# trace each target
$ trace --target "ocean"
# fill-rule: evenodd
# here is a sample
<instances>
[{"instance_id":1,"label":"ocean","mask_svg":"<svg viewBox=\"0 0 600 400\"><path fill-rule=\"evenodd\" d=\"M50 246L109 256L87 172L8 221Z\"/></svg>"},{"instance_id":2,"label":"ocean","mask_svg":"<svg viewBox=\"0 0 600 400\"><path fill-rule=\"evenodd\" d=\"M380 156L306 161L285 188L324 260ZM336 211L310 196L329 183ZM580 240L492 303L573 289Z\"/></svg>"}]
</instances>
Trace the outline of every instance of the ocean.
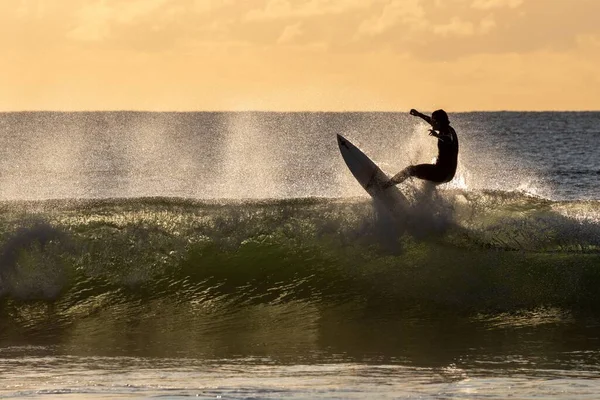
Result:
<instances>
[{"instance_id":1,"label":"ocean","mask_svg":"<svg viewBox=\"0 0 600 400\"><path fill-rule=\"evenodd\" d=\"M400 189L412 195L405 222L399 223L376 206L352 176L339 153L335 134L345 135L391 176L411 163L432 162L438 149L424 122L405 113L278 113L264 112L180 113L114 112L26 112L0 114L0 398L84 398L361 399L365 398L424 399L596 399L600 387L600 112L499 112L449 113L460 140L459 168L453 181L435 188L415 180L405 182Z\"/></svg>"}]
</instances>

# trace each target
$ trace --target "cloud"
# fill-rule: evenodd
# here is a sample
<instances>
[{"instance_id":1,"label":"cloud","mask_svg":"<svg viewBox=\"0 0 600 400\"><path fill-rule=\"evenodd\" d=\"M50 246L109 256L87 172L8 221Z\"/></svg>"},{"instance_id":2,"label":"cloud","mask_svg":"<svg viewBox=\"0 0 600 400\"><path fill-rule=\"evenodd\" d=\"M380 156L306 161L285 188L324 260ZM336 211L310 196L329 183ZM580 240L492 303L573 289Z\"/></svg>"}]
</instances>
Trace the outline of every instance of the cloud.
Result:
<instances>
[{"instance_id":1,"label":"cloud","mask_svg":"<svg viewBox=\"0 0 600 400\"><path fill-rule=\"evenodd\" d=\"M368 36L375 36L390 30L398 25L404 25L413 30L419 30L424 28L426 24L423 19L425 16L425 10L420 0L391 0L383 8L380 14L365 20L358 28L359 34L365 34Z\"/></svg>"},{"instance_id":2,"label":"cloud","mask_svg":"<svg viewBox=\"0 0 600 400\"><path fill-rule=\"evenodd\" d=\"M235 4L235 0L194 0L192 4L192 10L197 13L209 13L214 11L220 8L229 6Z\"/></svg>"},{"instance_id":3,"label":"cloud","mask_svg":"<svg viewBox=\"0 0 600 400\"><path fill-rule=\"evenodd\" d=\"M85 4L77 13L76 26L69 32L68 37L72 39L84 41L100 41L108 38L111 34L115 26L121 25L134 24L147 17L152 17L154 24L159 23L167 16L173 15L166 11L165 7L169 2L169 0L131 0L127 2L103 0Z\"/></svg>"},{"instance_id":4,"label":"cloud","mask_svg":"<svg viewBox=\"0 0 600 400\"><path fill-rule=\"evenodd\" d=\"M302 35L303 31L301 27L302 24L299 21L298 23L291 25L286 26L284 30L281 35L277 41L277 43L281 44L285 44L293 42L294 40Z\"/></svg>"},{"instance_id":5,"label":"cloud","mask_svg":"<svg viewBox=\"0 0 600 400\"><path fill-rule=\"evenodd\" d=\"M433 31L436 35L447 36L469 36L475 34L475 29L473 23L467 21L463 21L459 18L454 17L456 18L452 18L451 22L447 24L435 26L433 27Z\"/></svg>"},{"instance_id":6,"label":"cloud","mask_svg":"<svg viewBox=\"0 0 600 400\"><path fill-rule=\"evenodd\" d=\"M292 1L288 0L268 0L264 8L254 8L247 13L244 19L248 21L253 21L294 18L303 18L344 13L359 9L368 8L368 2L363 0L296 0Z\"/></svg>"},{"instance_id":7,"label":"cloud","mask_svg":"<svg viewBox=\"0 0 600 400\"><path fill-rule=\"evenodd\" d=\"M472 7L476 9L487 10L495 8L501 8L505 7L512 8L517 8L523 4L523 0L473 0Z\"/></svg>"},{"instance_id":8,"label":"cloud","mask_svg":"<svg viewBox=\"0 0 600 400\"><path fill-rule=\"evenodd\" d=\"M264 9L254 9L249 12L246 16L246 20L256 20L273 19L277 19L285 17L294 16L294 11L293 7L289 1L285 0L270 0L266 5Z\"/></svg>"},{"instance_id":9,"label":"cloud","mask_svg":"<svg viewBox=\"0 0 600 400\"><path fill-rule=\"evenodd\" d=\"M118 13L115 16L117 21L121 23L130 23L135 21L139 18L149 15L157 16L155 12L160 9L164 10L164 6L170 1L168 0L131 0L127 2L118 2L119 6L115 8Z\"/></svg>"},{"instance_id":10,"label":"cloud","mask_svg":"<svg viewBox=\"0 0 600 400\"><path fill-rule=\"evenodd\" d=\"M583 34L600 34L600 27L597 23L597 16L600 11L600 3L595 0L580 0L575 7L567 0L479 0L387 0L370 10L370 14L358 25L355 47L388 49L405 54L411 54L426 60L447 60L479 54L519 53L541 51L552 51L563 52L575 49L577 36Z\"/></svg>"},{"instance_id":11,"label":"cloud","mask_svg":"<svg viewBox=\"0 0 600 400\"><path fill-rule=\"evenodd\" d=\"M6 56L0 83L5 93L0 102L4 109L108 108L229 109L238 98L267 99L259 106L274 109L367 109L380 103L383 109L442 106L458 109L536 108L598 108L600 85L600 27L596 21L600 10L599 0L578 0L576 7L568 0L254 0L15 0L0 2L0 48ZM415 76L427 76L416 81Z\"/></svg>"},{"instance_id":12,"label":"cloud","mask_svg":"<svg viewBox=\"0 0 600 400\"><path fill-rule=\"evenodd\" d=\"M173 53L193 52L195 48L226 46L269 49L289 43L308 48L318 42L322 48L349 54L383 51L392 51L398 54L410 54L425 60L446 60L478 54L518 53L543 50L564 51L575 48L578 35L596 35L600 33L597 17L600 7L598 0L579 0L576 8L567 0L281 0L65 0L59 2L48 0L20 0L14 8L0 2L0 26L5 31L0 40L6 48L34 48L78 45L82 48L116 48L130 52L167 51ZM13 37L20 37L20 42L11 44Z\"/></svg>"},{"instance_id":13,"label":"cloud","mask_svg":"<svg viewBox=\"0 0 600 400\"><path fill-rule=\"evenodd\" d=\"M451 36L458 37L463 37L490 33L496 26L495 20L490 15L478 22L464 21L457 17L453 17L449 23L435 26L433 28L433 32L437 35L445 37Z\"/></svg>"}]
</instances>

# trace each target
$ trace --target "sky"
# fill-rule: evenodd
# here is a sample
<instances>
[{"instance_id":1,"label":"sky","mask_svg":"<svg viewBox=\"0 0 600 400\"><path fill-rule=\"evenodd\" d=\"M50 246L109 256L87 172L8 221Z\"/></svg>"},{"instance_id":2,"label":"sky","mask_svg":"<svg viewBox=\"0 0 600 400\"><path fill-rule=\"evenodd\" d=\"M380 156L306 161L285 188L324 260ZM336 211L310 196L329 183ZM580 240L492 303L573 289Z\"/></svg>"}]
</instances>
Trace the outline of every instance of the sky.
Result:
<instances>
[{"instance_id":1,"label":"sky","mask_svg":"<svg viewBox=\"0 0 600 400\"><path fill-rule=\"evenodd\" d=\"M75 111L82 110L219 111L234 110L313 111L404 111L413 108L428 110L443 108L450 112L497 110L600 110L600 0L2 0L0 8L0 111L47 110Z\"/></svg>"}]
</instances>

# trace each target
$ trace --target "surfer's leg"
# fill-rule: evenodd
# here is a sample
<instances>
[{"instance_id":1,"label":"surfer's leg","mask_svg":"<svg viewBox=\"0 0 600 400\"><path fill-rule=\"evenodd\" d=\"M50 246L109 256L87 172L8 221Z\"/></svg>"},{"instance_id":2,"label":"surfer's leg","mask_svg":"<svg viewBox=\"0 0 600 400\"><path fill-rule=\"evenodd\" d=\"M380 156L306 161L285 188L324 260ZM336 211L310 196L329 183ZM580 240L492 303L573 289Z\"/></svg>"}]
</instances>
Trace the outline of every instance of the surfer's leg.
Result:
<instances>
[{"instance_id":1,"label":"surfer's leg","mask_svg":"<svg viewBox=\"0 0 600 400\"><path fill-rule=\"evenodd\" d=\"M382 185L382 188L387 188L391 186L396 185L402 182L412 175L411 174L411 173L413 166L409 166L404 169L395 175L388 181Z\"/></svg>"},{"instance_id":2,"label":"surfer's leg","mask_svg":"<svg viewBox=\"0 0 600 400\"><path fill-rule=\"evenodd\" d=\"M402 182L410 177L414 177L435 183L442 183L447 181L447 174L444 169L434 164L419 164L417 165L412 165L407 167L394 176L382 186L384 189Z\"/></svg>"},{"instance_id":3,"label":"surfer's leg","mask_svg":"<svg viewBox=\"0 0 600 400\"><path fill-rule=\"evenodd\" d=\"M436 165L432 164L421 164L413 166L412 171L412 176L416 177L420 179L429 181L439 183L443 182L445 178L445 174L443 170Z\"/></svg>"},{"instance_id":4,"label":"surfer's leg","mask_svg":"<svg viewBox=\"0 0 600 400\"><path fill-rule=\"evenodd\" d=\"M414 176L414 170L416 166L408 166L401 171L395 175L388 181L382 185L382 188L387 188L391 186L396 185L403 182L403 181L412 176Z\"/></svg>"}]
</instances>

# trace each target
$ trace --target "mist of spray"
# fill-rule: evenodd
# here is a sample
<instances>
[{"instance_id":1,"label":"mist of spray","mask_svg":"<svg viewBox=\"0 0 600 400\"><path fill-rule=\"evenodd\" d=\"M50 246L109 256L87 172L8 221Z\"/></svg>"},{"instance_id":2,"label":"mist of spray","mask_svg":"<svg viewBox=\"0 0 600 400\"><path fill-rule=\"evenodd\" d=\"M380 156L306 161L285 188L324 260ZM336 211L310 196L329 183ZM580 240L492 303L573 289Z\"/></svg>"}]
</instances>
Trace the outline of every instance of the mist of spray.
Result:
<instances>
[{"instance_id":1,"label":"mist of spray","mask_svg":"<svg viewBox=\"0 0 600 400\"><path fill-rule=\"evenodd\" d=\"M277 152L273 147L269 136L261 128L253 114L249 113L238 113L229 122L229 126L221 162L217 186L218 197L224 198L247 199L254 199L280 197L280 185L277 180L279 168L276 156Z\"/></svg>"},{"instance_id":2,"label":"mist of spray","mask_svg":"<svg viewBox=\"0 0 600 400\"><path fill-rule=\"evenodd\" d=\"M6 199L91 198L157 196L205 199L258 199L312 197L368 197L349 172L342 159L335 138L338 133L347 137L379 165L387 174L392 175L411 164L432 162L437 153L436 140L427 135L427 125L403 114L346 113L342 114L286 113L125 113L35 113L6 117L0 162L0 197ZM468 129L458 129L461 148L458 171L453 181L437 188L521 190L525 192L544 193L533 174L521 174L491 148L484 152L474 144ZM510 169L511 173L497 174L502 168Z\"/></svg>"}]
</instances>

